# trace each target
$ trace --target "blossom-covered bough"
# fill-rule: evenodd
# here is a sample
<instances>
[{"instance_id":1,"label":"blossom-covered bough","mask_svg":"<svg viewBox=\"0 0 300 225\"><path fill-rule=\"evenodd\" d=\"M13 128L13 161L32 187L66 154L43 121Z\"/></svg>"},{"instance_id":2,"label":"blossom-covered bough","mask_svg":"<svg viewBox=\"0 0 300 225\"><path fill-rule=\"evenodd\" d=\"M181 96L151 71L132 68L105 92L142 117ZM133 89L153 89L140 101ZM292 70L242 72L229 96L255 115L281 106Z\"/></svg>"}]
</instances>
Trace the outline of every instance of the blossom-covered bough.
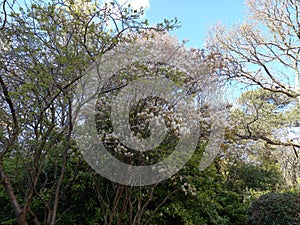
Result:
<instances>
[{"instance_id":1,"label":"blossom-covered bough","mask_svg":"<svg viewBox=\"0 0 300 225\"><path fill-rule=\"evenodd\" d=\"M80 82L77 89L77 100L75 104L75 114L78 118L76 123L75 136L86 161L99 173L105 177L117 183L134 186L152 185L166 179L177 173L189 160L201 142L208 142L207 146L200 163L200 169L203 170L211 163L218 153L219 147L222 141L225 124L224 117L224 104L221 83L217 75L217 61L204 56L202 50L188 49L179 44L177 40L167 34L161 34L150 32L138 35L134 35L127 41L106 54L87 70L86 76Z\"/></svg>"}]
</instances>

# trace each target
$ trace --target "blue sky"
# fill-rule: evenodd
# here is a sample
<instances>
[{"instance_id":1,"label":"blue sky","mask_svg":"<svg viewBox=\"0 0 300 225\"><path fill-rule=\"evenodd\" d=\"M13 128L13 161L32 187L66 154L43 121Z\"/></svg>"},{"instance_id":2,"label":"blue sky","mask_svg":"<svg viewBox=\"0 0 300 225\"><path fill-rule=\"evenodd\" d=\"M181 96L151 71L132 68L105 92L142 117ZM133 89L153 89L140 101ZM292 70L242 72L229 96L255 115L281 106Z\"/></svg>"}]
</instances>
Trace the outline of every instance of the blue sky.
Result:
<instances>
[{"instance_id":1,"label":"blue sky","mask_svg":"<svg viewBox=\"0 0 300 225\"><path fill-rule=\"evenodd\" d=\"M210 26L221 21L229 26L241 22L244 18L246 9L244 0L231 0L227 1L223 0L212 0L208 1L198 0L186 0L182 1L176 0L172 1L162 0L131 0L132 4L137 1L141 4L149 5L146 11L146 18L148 18L151 23L161 22L164 18L169 19L177 17L181 23L181 27L173 32L178 38L180 40L188 39L189 41L186 45L190 47L202 48ZM227 100L234 102L236 98L240 95L242 87L230 87L227 94Z\"/></svg>"},{"instance_id":2,"label":"blue sky","mask_svg":"<svg viewBox=\"0 0 300 225\"><path fill-rule=\"evenodd\" d=\"M162 21L164 18L169 19L176 17L181 21L181 28L180 28L174 32L179 39L180 40L189 39L188 46L201 48L205 39L209 27L218 21L221 21L228 25L240 22L242 21L245 13L245 7L244 0L231 0L227 1L223 0L212 0L208 1L198 0L186 0L182 1L176 0L172 1L162 0L149 0L149 6L146 12L146 18L148 18L151 23L156 23Z\"/></svg>"},{"instance_id":3,"label":"blue sky","mask_svg":"<svg viewBox=\"0 0 300 225\"><path fill-rule=\"evenodd\" d=\"M187 46L202 48L208 28L216 22L221 21L226 24L232 24L242 22L245 10L245 0L179 0L115 0L122 5L126 5L130 4L133 8L139 9L141 6L147 8L145 17L153 24L164 21L162 19L170 19L177 17L181 23L181 28L171 33L175 33L179 40L188 39ZM101 2L110 1L112 0L95 0ZM23 0L18 3L23 5L26 0ZM80 2L85 0L74 0Z\"/></svg>"}]
</instances>

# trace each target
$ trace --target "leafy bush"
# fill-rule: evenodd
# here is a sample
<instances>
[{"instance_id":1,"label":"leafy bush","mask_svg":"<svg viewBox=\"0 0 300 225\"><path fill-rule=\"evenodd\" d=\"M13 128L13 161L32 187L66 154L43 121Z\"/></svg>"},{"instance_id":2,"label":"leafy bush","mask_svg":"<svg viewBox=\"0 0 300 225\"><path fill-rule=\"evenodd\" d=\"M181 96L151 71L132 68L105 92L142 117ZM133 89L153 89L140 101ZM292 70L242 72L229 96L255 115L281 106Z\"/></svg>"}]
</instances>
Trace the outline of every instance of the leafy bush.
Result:
<instances>
[{"instance_id":1,"label":"leafy bush","mask_svg":"<svg viewBox=\"0 0 300 225\"><path fill-rule=\"evenodd\" d=\"M269 193L260 196L257 200L253 201L249 209L249 220L248 225L300 225L300 198L299 194L289 193Z\"/></svg>"}]
</instances>

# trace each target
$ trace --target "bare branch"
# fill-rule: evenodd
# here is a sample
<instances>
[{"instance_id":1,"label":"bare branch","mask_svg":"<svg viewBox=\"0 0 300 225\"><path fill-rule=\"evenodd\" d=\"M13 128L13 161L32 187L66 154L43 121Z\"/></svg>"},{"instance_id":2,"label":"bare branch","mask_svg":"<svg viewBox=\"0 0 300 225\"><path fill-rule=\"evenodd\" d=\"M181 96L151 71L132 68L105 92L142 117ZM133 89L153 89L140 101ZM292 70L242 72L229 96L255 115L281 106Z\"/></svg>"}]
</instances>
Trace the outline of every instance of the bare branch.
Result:
<instances>
[{"instance_id":1,"label":"bare branch","mask_svg":"<svg viewBox=\"0 0 300 225\"><path fill-rule=\"evenodd\" d=\"M3 0L2 6L3 14L4 14L4 18L2 24L0 28L0 30L3 30L5 28L7 20L7 16L6 7L7 0Z\"/></svg>"}]
</instances>

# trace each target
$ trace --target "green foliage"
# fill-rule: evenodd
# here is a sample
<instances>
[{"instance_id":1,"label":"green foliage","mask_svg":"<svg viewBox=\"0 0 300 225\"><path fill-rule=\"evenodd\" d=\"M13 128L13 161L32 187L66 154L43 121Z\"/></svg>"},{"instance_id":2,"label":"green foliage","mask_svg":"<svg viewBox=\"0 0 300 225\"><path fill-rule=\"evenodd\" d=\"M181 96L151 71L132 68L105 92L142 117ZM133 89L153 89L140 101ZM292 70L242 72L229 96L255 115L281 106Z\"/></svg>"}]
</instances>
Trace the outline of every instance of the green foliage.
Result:
<instances>
[{"instance_id":1,"label":"green foliage","mask_svg":"<svg viewBox=\"0 0 300 225\"><path fill-rule=\"evenodd\" d=\"M175 224L182 225L206 225L241 225L246 223L248 217L247 212L249 204L249 199L244 198L247 188L254 187L268 191L270 186L268 182L257 182L243 176L243 172L248 171L249 177L254 177L257 170L263 170L259 167L255 168L246 165L242 165L226 172L226 175L223 171L228 166L222 165L223 161L217 161L206 170L200 173L198 166L204 147L203 146L197 150L189 163L175 176L166 181L154 186L140 188L130 187L122 187L102 177L92 170L83 159L79 153L74 150L70 155L67 166L67 171L63 180L63 188L61 193L56 224L62 225L67 224L105 224L111 215L114 206L117 211L112 224L118 224L118 219L121 218L122 224L130 225L130 212L129 207L122 215L122 207L128 196L130 196L133 214L137 213L139 200L143 204L151 198L150 204L147 207L141 218L140 224L160 224L171 225ZM7 204L8 200L3 187L0 191L0 201L1 205L0 218L1 223L16 224L12 219L14 215L13 209ZM38 218L43 218L43 202L37 198L33 198L31 206L36 213ZM53 190L51 184L42 187L42 198L46 200ZM55 171L50 169L43 171L44 175L41 178L39 185L44 185L46 181L46 175L50 179ZM114 203L116 196L120 197L119 205ZM49 165L51 165L53 158L49 158ZM154 190L152 198L149 197L152 190ZM22 195L21 190L17 192L20 197ZM20 174L20 181L24 174ZM238 168L246 168L239 170Z\"/></svg>"},{"instance_id":2,"label":"green foliage","mask_svg":"<svg viewBox=\"0 0 300 225\"><path fill-rule=\"evenodd\" d=\"M231 225L232 224L241 225L246 224L247 218L248 218L247 213L248 208L250 203L249 200L244 200L243 195L232 190L228 189L229 188L224 186L223 185L222 190L219 194L220 208L219 216L223 218L226 222L225 224Z\"/></svg>"},{"instance_id":3,"label":"green foliage","mask_svg":"<svg viewBox=\"0 0 300 225\"><path fill-rule=\"evenodd\" d=\"M278 185L281 183L282 178L278 169L273 167L267 169L260 165L256 165L250 164L243 163L235 165L229 167L228 176L228 180L225 182L229 189L234 190L238 193L242 193L250 190L261 191L276 190Z\"/></svg>"},{"instance_id":4,"label":"green foliage","mask_svg":"<svg viewBox=\"0 0 300 225\"><path fill-rule=\"evenodd\" d=\"M293 193L269 193L261 196L251 204L249 211L250 218L249 219L249 225L298 225L300 222L300 195Z\"/></svg>"},{"instance_id":5,"label":"green foliage","mask_svg":"<svg viewBox=\"0 0 300 225\"><path fill-rule=\"evenodd\" d=\"M16 220L14 218L14 213L12 208L10 204L8 204L9 202L9 200L5 190L3 186L1 184L0 189L0 224L11 224L16 223Z\"/></svg>"},{"instance_id":6,"label":"green foliage","mask_svg":"<svg viewBox=\"0 0 300 225\"><path fill-rule=\"evenodd\" d=\"M299 110L297 106L296 100L280 93L273 93L273 92L261 89L257 89L243 93L238 100L238 107L232 111L232 120L239 124L238 131L241 134L250 136L251 135L264 136L269 138L273 136L273 132L278 129L288 127L293 125L299 118ZM246 128L246 123L248 125Z\"/></svg>"}]
</instances>

